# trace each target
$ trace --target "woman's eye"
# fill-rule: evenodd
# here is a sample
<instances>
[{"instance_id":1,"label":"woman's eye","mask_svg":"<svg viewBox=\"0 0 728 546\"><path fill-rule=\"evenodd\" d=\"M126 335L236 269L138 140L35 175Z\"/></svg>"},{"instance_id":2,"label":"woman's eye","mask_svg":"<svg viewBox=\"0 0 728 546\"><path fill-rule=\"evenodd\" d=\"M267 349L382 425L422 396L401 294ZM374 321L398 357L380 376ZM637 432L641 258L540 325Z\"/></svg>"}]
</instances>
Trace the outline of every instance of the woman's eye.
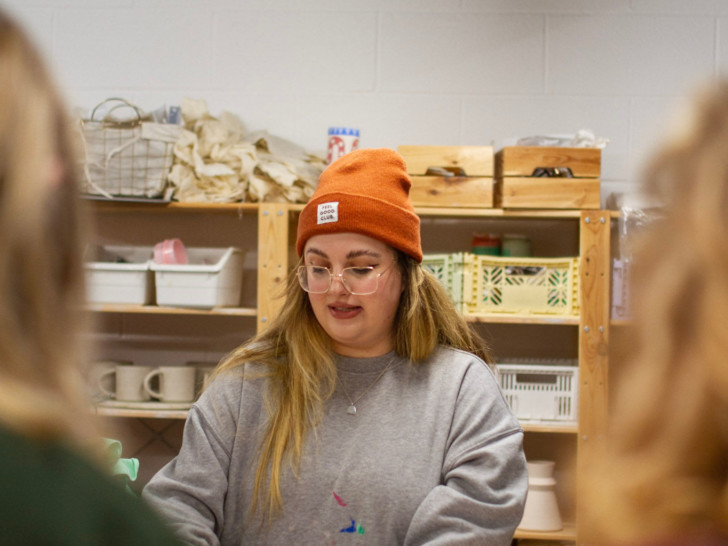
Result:
<instances>
[{"instance_id":1,"label":"woman's eye","mask_svg":"<svg viewBox=\"0 0 728 546\"><path fill-rule=\"evenodd\" d=\"M372 267L351 267L353 268L349 268L353 275L358 276L365 276L373 272L374 268Z\"/></svg>"},{"instance_id":2,"label":"woman's eye","mask_svg":"<svg viewBox=\"0 0 728 546\"><path fill-rule=\"evenodd\" d=\"M329 275L328 270L326 267L318 266L309 266L309 270L312 275L317 276L327 276Z\"/></svg>"}]
</instances>

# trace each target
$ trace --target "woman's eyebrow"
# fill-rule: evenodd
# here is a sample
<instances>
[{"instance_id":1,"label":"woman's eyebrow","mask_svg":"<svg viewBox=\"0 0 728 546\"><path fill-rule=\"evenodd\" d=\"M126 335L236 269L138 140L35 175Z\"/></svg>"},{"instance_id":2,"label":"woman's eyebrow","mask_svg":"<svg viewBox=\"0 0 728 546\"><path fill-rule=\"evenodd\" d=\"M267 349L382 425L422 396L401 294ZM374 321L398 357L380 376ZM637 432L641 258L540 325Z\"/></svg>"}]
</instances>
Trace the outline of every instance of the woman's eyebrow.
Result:
<instances>
[{"instance_id":1,"label":"woman's eyebrow","mask_svg":"<svg viewBox=\"0 0 728 546\"><path fill-rule=\"evenodd\" d=\"M328 256L322 251L316 248L313 247L306 250L306 254L314 254L319 256L323 258L328 258Z\"/></svg>"},{"instance_id":2,"label":"woman's eyebrow","mask_svg":"<svg viewBox=\"0 0 728 546\"><path fill-rule=\"evenodd\" d=\"M377 252L369 250L356 250L350 251L347 255L347 259L351 259L362 256L367 256L379 259L381 258L381 254Z\"/></svg>"},{"instance_id":3,"label":"woman's eyebrow","mask_svg":"<svg viewBox=\"0 0 728 546\"><path fill-rule=\"evenodd\" d=\"M363 256L366 256L378 259L382 257L380 253L372 250L361 249L359 250L353 250L347 253L346 259L352 259ZM328 259L329 257L324 251L314 247L306 249L305 255L312 254L319 256L323 258Z\"/></svg>"}]
</instances>

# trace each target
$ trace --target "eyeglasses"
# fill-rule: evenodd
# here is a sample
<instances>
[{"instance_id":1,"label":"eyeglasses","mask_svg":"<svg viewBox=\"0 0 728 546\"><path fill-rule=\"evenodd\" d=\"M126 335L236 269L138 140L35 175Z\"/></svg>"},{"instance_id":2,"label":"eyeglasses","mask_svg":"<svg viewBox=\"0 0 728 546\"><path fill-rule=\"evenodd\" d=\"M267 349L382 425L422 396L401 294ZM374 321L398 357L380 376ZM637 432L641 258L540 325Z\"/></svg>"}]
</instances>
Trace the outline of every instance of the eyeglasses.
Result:
<instances>
[{"instance_id":1,"label":"eyeglasses","mask_svg":"<svg viewBox=\"0 0 728 546\"><path fill-rule=\"evenodd\" d=\"M378 287L378 280L391 266L380 272L376 272L374 266L351 267L345 268L338 274L334 274L327 267L311 265L303 265L298 267L297 273L299 283L304 291L314 294L322 294L328 292L331 287L334 277L338 277L347 291L353 295L369 295L375 293Z\"/></svg>"}]
</instances>

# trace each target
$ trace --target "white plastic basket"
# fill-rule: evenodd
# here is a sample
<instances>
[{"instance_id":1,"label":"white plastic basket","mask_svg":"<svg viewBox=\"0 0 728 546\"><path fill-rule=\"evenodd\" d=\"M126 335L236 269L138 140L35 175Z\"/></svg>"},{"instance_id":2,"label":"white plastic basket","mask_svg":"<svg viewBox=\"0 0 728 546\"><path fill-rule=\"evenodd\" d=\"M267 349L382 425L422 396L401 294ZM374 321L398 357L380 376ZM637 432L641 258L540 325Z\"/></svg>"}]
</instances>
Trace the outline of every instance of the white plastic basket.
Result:
<instances>
[{"instance_id":1,"label":"white plastic basket","mask_svg":"<svg viewBox=\"0 0 728 546\"><path fill-rule=\"evenodd\" d=\"M120 246L110 245L99 247L92 261L85 262L87 291L87 298L90 303L105 304L153 304L154 296L153 276L150 268L150 260L153 254L153 248L137 246Z\"/></svg>"},{"instance_id":2,"label":"white plastic basket","mask_svg":"<svg viewBox=\"0 0 728 546\"><path fill-rule=\"evenodd\" d=\"M524 423L557 422L561 424L576 424L578 407L578 367L558 365L510 363L506 364L495 364L501 389L506 399L519 420Z\"/></svg>"},{"instance_id":3,"label":"white plastic basket","mask_svg":"<svg viewBox=\"0 0 728 546\"><path fill-rule=\"evenodd\" d=\"M217 307L237 307L240 303L243 273L244 251L236 247L220 248L191 248L187 247L188 265L171 265L151 263L151 267L154 272L157 304L161 306L201 308L206 309Z\"/></svg>"}]
</instances>

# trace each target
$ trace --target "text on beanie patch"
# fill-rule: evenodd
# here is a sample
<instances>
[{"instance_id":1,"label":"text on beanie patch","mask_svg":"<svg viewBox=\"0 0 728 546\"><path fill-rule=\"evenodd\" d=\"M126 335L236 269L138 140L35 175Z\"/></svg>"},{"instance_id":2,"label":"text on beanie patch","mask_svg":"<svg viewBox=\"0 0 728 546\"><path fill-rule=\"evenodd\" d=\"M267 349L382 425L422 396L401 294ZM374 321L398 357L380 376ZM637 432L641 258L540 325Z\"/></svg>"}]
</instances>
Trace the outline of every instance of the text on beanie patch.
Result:
<instances>
[{"instance_id":1,"label":"text on beanie patch","mask_svg":"<svg viewBox=\"0 0 728 546\"><path fill-rule=\"evenodd\" d=\"M317 224L322 224L334 222L338 222L338 210L339 202L328 202L319 204L317 208Z\"/></svg>"}]
</instances>

